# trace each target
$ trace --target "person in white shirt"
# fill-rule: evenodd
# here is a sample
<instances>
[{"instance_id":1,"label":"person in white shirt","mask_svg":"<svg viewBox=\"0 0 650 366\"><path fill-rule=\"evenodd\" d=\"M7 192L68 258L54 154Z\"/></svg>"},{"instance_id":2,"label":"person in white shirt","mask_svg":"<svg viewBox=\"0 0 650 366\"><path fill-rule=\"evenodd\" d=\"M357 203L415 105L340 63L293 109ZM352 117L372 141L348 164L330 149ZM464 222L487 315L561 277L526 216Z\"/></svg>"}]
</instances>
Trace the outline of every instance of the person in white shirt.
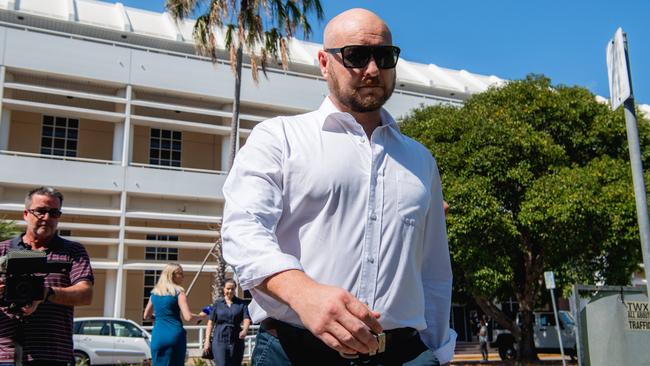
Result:
<instances>
[{"instance_id":1,"label":"person in white shirt","mask_svg":"<svg viewBox=\"0 0 650 366\"><path fill-rule=\"evenodd\" d=\"M399 365L415 358L429 348L443 365L452 360L456 334L449 326L452 278L439 173L435 161L425 147L400 133L395 121L382 107L392 94L395 84L399 48L392 45L392 36L386 24L372 12L362 9L352 9L338 15L329 22L324 31L324 48L318 52L319 65L330 92L318 110L298 116L273 118L257 125L238 155L223 188L225 203L222 232L224 258L233 266L243 289L251 291L254 299L249 308L253 323L262 322L253 356L253 365Z\"/></svg>"}]
</instances>

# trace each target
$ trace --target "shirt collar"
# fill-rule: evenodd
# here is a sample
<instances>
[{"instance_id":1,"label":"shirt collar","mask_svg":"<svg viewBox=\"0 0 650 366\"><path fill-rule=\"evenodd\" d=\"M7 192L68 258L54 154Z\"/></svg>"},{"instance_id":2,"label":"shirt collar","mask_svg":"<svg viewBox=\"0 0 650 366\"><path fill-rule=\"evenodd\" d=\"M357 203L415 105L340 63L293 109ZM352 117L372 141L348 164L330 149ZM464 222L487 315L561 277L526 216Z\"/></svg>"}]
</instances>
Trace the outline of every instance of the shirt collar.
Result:
<instances>
[{"instance_id":1,"label":"shirt collar","mask_svg":"<svg viewBox=\"0 0 650 366\"><path fill-rule=\"evenodd\" d=\"M31 246L23 242L23 237L26 233L23 233L11 240L10 247L23 250L32 250ZM47 243L47 247L46 252L50 251L57 248L63 244L63 239L55 233L55 236Z\"/></svg>"},{"instance_id":2,"label":"shirt collar","mask_svg":"<svg viewBox=\"0 0 650 366\"><path fill-rule=\"evenodd\" d=\"M319 117L321 120L321 128L324 129L328 127L328 122L337 120L340 121L358 123L350 113L339 111L328 95L321 104L318 110ZM399 132L400 130L398 125L389 112L382 107L380 111L381 126L387 126L394 129Z\"/></svg>"}]
</instances>

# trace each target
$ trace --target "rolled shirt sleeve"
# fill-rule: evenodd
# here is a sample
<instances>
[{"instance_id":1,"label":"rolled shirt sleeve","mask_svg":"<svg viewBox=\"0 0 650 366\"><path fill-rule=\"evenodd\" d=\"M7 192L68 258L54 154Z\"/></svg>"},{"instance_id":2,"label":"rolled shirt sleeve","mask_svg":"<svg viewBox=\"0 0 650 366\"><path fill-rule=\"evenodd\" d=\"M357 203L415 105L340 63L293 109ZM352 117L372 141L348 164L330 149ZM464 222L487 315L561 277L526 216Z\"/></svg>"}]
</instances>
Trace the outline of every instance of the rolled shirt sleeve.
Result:
<instances>
[{"instance_id":1,"label":"rolled shirt sleeve","mask_svg":"<svg viewBox=\"0 0 650 366\"><path fill-rule=\"evenodd\" d=\"M436 165L432 170L431 193L431 203L426 220L423 256L422 282L424 288L426 329L420 331L421 338L427 347L432 350L439 362L443 364L452 361L456 340L456 332L449 327L451 305L452 275L444 212L440 176Z\"/></svg>"},{"instance_id":2,"label":"rolled shirt sleeve","mask_svg":"<svg viewBox=\"0 0 650 366\"><path fill-rule=\"evenodd\" d=\"M222 233L224 259L233 266L243 289L251 290L273 274L292 269L303 270L300 261L295 256L281 252L275 230L283 212L282 182L283 144L277 135L282 133L282 126L277 119L272 119L259 124L254 128L245 145L238 154L224 185L223 190L226 203L224 210Z\"/></svg>"}]
</instances>

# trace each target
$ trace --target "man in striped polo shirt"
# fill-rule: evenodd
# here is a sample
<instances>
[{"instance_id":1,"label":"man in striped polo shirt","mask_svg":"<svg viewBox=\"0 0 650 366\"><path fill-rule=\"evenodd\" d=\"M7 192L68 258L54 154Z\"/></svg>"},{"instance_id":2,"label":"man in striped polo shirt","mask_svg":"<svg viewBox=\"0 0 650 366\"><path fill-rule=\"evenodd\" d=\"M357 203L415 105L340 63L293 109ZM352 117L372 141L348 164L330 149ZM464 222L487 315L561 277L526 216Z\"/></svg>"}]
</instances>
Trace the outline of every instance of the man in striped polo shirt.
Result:
<instances>
[{"instance_id":1,"label":"man in striped polo shirt","mask_svg":"<svg viewBox=\"0 0 650 366\"><path fill-rule=\"evenodd\" d=\"M14 238L0 243L0 257L12 249L33 250L45 251L48 261L69 261L73 263L70 273L53 273L46 276L43 300L37 301L23 307L21 317L9 312L7 307L0 307L0 365L13 364L58 366L59 365L74 365L72 333L74 306L89 305L92 300L94 279L89 257L85 249L81 244L64 239L56 234L63 198L60 192L50 187L41 187L30 191L25 200L24 219L27 225L26 232ZM4 283L0 278L0 296L4 296Z\"/></svg>"}]
</instances>

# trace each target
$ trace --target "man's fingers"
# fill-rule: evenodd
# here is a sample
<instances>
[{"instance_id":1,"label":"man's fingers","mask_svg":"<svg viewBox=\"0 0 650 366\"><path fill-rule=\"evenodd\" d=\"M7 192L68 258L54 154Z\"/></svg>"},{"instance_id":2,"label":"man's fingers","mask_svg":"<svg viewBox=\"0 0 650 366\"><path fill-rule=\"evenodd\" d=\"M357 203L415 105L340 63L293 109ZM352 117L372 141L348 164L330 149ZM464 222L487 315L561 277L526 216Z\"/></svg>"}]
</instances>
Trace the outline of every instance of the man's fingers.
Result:
<instances>
[{"instance_id":1,"label":"man's fingers","mask_svg":"<svg viewBox=\"0 0 650 366\"><path fill-rule=\"evenodd\" d=\"M368 353L376 351L379 346L376 337L372 334L370 330L362 321L351 314L346 315L348 316L343 316L339 321L343 329L349 334L358 342L363 346L360 348L356 346L353 347L361 353ZM344 338L343 340L345 344L352 347L352 343L346 342ZM337 333L332 332L340 339Z\"/></svg>"},{"instance_id":2,"label":"man's fingers","mask_svg":"<svg viewBox=\"0 0 650 366\"><path fill-rule=\"evenodd\" d=\"M357 351L353 349L346 346L337 340L335 337L328 333L324 333L319 336L319 337L325 344L331 348L335 349L336 351L348 354L355 354L358 352Z\"/></svg>"},{"instance_id":3,"label":"man's fingers","mask_svg":"<svg viewBox=\"0 0 650 366\"><path fill-rule=\"evenodd\" d=\"M374 351L378 348L378 344L375 338L363 324L358 319L348 316L349 319L344 319L338 320L342 323L333 323L327 331L336 338L343 345L354 350L359 353L367 353Z\"/></svg>"},{"instance_id":4,"label":"man's fingers","mask_svg":"<svg viewBox=\"0 0 650 366\"><path fill-rule=\"evenodd\" d=\"M380 314L369 309L368 306L355 299L354 300L346 303L346 307L349 312L359 319L369 328L376 334L383 332L383 328L378 321Z\"/></svg>"}]
</instances>

